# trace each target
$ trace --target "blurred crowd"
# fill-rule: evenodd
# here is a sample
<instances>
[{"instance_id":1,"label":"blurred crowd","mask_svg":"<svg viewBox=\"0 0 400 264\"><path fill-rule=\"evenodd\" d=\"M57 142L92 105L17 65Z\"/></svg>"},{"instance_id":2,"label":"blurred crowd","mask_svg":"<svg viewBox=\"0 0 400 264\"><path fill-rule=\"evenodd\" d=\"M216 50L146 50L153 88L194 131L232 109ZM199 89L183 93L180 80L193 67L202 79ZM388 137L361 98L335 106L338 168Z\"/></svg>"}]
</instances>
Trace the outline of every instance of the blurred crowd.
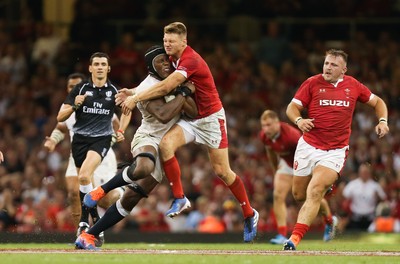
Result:
<instances>
[{"instance_id":1,"label":"blurred crowd","mask_svg":"<svg viewBox=\"0 0 400 264\"><path fill-rule=\"evenodd\" d=\"M377 119L369 108L358 107L353 121L349 155L342 176L328 197L333 213L340 217L342 231L353 229L368 230L368 225L357 224L357 220L372 223L378 215L400 220L400 43L393 31L383 28L372 37L368 30L359 29L351 38L345 35L333 42L322 39L313 26L305 26L294 38L286 27L272 19L258 25L257 35L235 32L235 26L244 20L234 21L216 30L226 35L212 41L206 36L209 29L214 34L213 29L188 26L189 36L188 42L205 58L212 71L226 111L232 169L241 176L249 193L252 205L260 212L259 232L274 232L276 227L272 204L273 175L266 159L264 147L257 137L260 127L259 117L265 109L275 110L283 121L287 121L285 114L286 107L300 84L307 78L322 71L323 55L328 48L341 48L349 54L348 74L357 77L388 104L390 133L385 139L378 139L374 131ZM171 17L178 19L189 11L197 1L185 1L193 4L163 12L163 7L172 1L160 5L158 1L149 1L129 10L140 18L146 12L146 23L137 29L124 31L117 39L100 35L101 27L94 25L106 10L115 17L128 18L127 14L114 14L112 9L100 9L98 2L110 8L105 1L76 1L75 20L71 26L71 36L66 40L54 33L54 25L36 19L32 9L25 5L21 6L18 25L9 25L6 20L0 20L0 147L5 160L0 166L0 230L15 232L75 231L71 220L66 195L64 176L70 148L68 139L59 144L55 152L49 153L43 148L43 142L55 126L57 113L66 96L66 76L73 72L88 73L88 57L95 51L107 52L111 58L111 79L121 87L135 87L146 75L143 59L144 51L152 44L162 43L162 21ZM112 229L116 232L126 229L136 229L142 231L191 232L207 232L216 233L241 231L243 227L241 210L227 188L214 174L204 148L191 144L180 149L177 154L181 166L184 189L193 206L191 210L171 220L163 216L171 204L171 191L165 181L146 199L142 200L127 218ZM135 111L129 129L125 132L126 141L113 146L119 162L131 160L130 141L140 123L140 113ZM263 14L258 12L272 6L288 16L302 13L284 6L286 2L270 0L255 13L255 19ZM370 182L375 183L373 193L344 191L352 180L358 180L361 187ZM299 206L289 197L288 226L294 226ZM225 11L225 16L230 18L230 12L241 9L227 10L226 3L243 1L217 1L222 3L216 11ZM364 9L364 14L374 11L381 15L385 14L385 5L388 1L381 1L382 9ZM289 1L300 10L314 1ZM358 196L366 210L357 213L354 204ZM324 224L317 219L311 229L322 230ZM200 8L193 19L202 18L204 10ZM352 1L334 1L347 5L348 10ZM329 25L317 29L329 32ZM149 31L149 25L158 27L156 31ZM147 37L143 32L155 34Z\"/></svg>"}]
</instances>

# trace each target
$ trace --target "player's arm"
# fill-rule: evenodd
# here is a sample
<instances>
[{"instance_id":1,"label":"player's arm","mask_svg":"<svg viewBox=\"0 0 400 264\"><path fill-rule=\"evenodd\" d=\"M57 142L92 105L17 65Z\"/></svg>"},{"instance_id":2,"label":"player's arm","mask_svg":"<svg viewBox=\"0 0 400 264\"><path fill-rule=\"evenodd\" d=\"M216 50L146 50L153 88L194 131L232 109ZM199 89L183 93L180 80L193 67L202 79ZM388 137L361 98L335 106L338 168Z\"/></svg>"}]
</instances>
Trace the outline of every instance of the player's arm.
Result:
<instances>
[{"instance_id":1,"label":"player's arm","mask_svg":"<svg viewBox=\"0 0 400 264\"><path fill-rule=\"evenodd\" d=\"M274 174L275 174L276 170L277 170L279 157L271 148L267 147L266 146L266 151L269 163Z\"/></svg>"},{"instance_id":2,"label":"player's arm","mask_svg":"<svg viewBox=\"0 0 400 264\"><path fill-rule=\"evenodd\" d=\"M290 120L296 125L297 125L299 129L303 132L308 132L314 127L313 120L315 119L309 119L303 118L301 114L304 109L304 107L303 106L292 101L291 101L288 106L286 110L286 114L289 119Z\"/></svg>"},{"instance_id":3,"label":"player's arm","mask_svg":"<svg viewBox=\"0 0 400 264\"><path fill-rule=\"evenodd\" d=\"M186 81L186 77L182 75L183 74L176 72L174 72L171 74L165 79L154 85L148 89L145 90L140 92L133 95L133 101L136 102L158 98L162 96L166 95L181 84Z\"/></svg>"},{"instance_id":4,"label":"player's arm","mask_svg":"<svg viewBox=\"0 0 400 264\"><path fill-rule=\"evenodd\" d=\"M191 96L185 96L186 99L183 105L182 110L185 115L190 118L194 118L198 116L198 111L196 103L194 100ZM195 85L192 83L188 81L187 81L181 85L181 90L182 89L184 89L182 87L186 87L190 89L190 90L190 94L195 92ZM188 94L189 92L188 90L187 90L186 91Z\"/></svg>"},{"instance_id":5,"label":"player's arm","mask_svg":"<svg viewBox=\"0 0 400 264\"><path fill-rule=\"evenodd\" d=\"M372 99L367 102L366 104L373 108L378 119L378 124L375 128L377 135L381 138L386 135L389 131L388 122L388 112L386 104L381 98L375 95L374 95Z\"/></svg>"},{"instance_id":6,"label":"player's arm","mask_svg":"<svg viewBox=\"0 0 400 264\"><path fill-rule=\"evenodd\" d=\"M57 121L59 122L63 122L68 119L75 110L72 105L67 104L63 104L61 108L58 113L57 117Z\"/></svg>"},{"instance_id":7,"label":"player's arm","mask_svg":"<svg viewBox=\"0 0 400 264\"><path fill-rule=\"evenodd\" d=\"M68 129L65 123L61 122L59 122L53 130L49 138L47 135L44 143L44 147L48 149L49 152L55 151L54 150L57 144L63 140L68 131Z\"/></svg>"},{"instance_id":8,"label":"player's arm","mask_svg":"<svg viewBox=\"0 0 400 264\"><path fill-rule=\"evenodd\" d=\"M145 109L159 121L164 124L168 123L168 122L180 113L184 104L186 100L184 96L179 94L180 95L176 95L174 99L173 99L168 102L165 101L164 97L162 98L154 99L149 101Z\"/></svg>"},{"instance_id":9,"label":"player's arm","mask_svg":"<svg viewBox=\"0 0 400 264\"><path fill-rule=\"evenodd\" d=\"M123 113L122 112L121 117L119 120L119 125L116 131L117 131L116 134L117 138L116 141L119 142L124 140L125 139L124 135L125 131L127 128L131 120L132 111L128 113Z\"/></svg>"},{"instance_id":10,"label":"player's arm","mask_svg":"<svg viewBox=\"0 0 400 264\"><path fill-rule=\"evenodd\" d=\"M72 104L64 103L59 111L58 115L57 116L57 121L59 122L63 122L69 118L73 112L80 108L80 107L83 103L87 95L85 94L83 95L77 95L74 100L74 103Z\"/></svg>"},{"instance_id":11,"label":"player's arm","mask_svg":"<svg viewBox=\"0 0 400 264\"><path fill-rule=\"evenodd\" d=\"M187 117L192 118L192 119L198 116L198 110L195 102L193 98L189 96L187 96L183 106L182 109L184 113Z\"/></svg>"}]
</instances>

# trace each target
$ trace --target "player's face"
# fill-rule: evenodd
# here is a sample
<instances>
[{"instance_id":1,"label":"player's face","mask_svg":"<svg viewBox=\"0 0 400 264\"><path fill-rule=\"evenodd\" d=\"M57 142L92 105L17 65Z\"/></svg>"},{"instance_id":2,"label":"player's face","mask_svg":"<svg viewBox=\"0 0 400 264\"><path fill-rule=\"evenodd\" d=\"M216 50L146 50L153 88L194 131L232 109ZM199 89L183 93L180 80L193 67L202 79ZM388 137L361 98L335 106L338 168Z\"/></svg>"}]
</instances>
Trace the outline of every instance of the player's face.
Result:
<instances>
[{"instance_id":1,"label":"player's face","mask_svg":"<svg viewBox=\"0 0 400 264\"><path fill-rule=\"evenodd\" d=\"M187 44L186 38L180 35L173 33L166 33L168 34L164 34L163 42L166 52L169 56L173 56L175 58L179 58L180 56Z\"/></svg>"},{"instance_id":2,"label":"player's face","mask_svg":"<svg viewBox=\"0 0 400 264\"><path fill-rule=\"evenodd\" d=\"M165 79L170 74L172 70L170 62L167 55L165 54L160 54L153 59L153 66L156 71L161 78Z\"/></svg>"},{"instance_id":3,"label":"player's face","mask_svg":"<svg viewBox=\"0 0 400 264\"><path fill-rule=\"evenodd\" d=\"M271 139L275 137L275 135L279 132L280 126L279 120L271 118L267 118L263 120L261 120L261 127L266 136Z\"/></svg>"},{"instance_id":4,"label":"player's face","mask_svg":"<svg viewBox=\"0 0 400 264\"><path fill-rule=\"evenodd\" d=\"M324 62L323 69L323 78L328 82L332 83L336 83L339 79L343 78L343 76L347 70L346 65L346 63L342 57L340 56L327 55Z\"/></svg>"},{"instance_id":5,"label":"player's face","mask_svg":"<svg viewBox=\"0 0 400 264\"><path fill-rule=\"evenodd\" d=\"M108 59L104 57L94 57L92 63L89 67L89 71L92 75L92 77L96 79L101 79L99 80L106 78L109 71L110 71L110 67L108 63Z\"/></svg>"},{"instance_id":6,"label":"player's face","mask_svg":"<svg viewBox=\"0 0 400 264\"><path fill-rule=\"evenodd\" d=\"M67 85L67 91L70 92L78 83L82 82L82 79L80 78L72 78L68 80Z\"/></svg>"}]
</instances>

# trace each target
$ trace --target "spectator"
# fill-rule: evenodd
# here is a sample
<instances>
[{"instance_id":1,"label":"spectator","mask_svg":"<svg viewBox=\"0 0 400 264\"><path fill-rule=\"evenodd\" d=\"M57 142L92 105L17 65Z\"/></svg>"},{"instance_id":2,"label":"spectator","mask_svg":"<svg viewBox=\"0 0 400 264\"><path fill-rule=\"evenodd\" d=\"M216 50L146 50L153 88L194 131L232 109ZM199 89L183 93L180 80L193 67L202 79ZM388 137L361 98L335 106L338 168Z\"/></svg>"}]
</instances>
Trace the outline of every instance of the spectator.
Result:
<instances>
[{"instance_id":1,"label":"spectator","mask_svg":"<svg viewBox=\"0 0 400 264\"><path fill-rule=\"evenodd\" d=\"M372 173L370 165L364 163L360 165L358 172L358 178L351 181L343 188L343 195L346 199L345 204L348 204L349 213L346 228L348 230L361 230L366 231L374 219L376 207L379 201L385 200L387 197L381 186L377 182L372 179Z\"/></svg>"},{"instance_id":2,"label":"spectator","mask_svg":"<svg viewBox=\"0 0 400 264\"><path fill-rule=\"evenodd\" d=\"M375 232L380 233L400 233L400 219L397 219L391 215L391 209L389 204L384 202L378 205L377 210L377 216L373 221L368 228L368 232L373 233Z\"/></svg>"}]
</instances>

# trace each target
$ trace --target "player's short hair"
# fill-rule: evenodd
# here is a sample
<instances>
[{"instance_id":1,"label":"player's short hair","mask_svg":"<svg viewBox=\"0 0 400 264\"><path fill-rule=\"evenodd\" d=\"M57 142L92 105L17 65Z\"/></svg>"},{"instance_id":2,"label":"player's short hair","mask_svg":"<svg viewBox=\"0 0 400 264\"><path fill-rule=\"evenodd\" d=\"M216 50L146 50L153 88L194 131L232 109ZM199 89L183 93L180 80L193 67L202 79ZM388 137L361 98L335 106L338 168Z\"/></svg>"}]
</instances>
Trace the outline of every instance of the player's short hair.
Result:
<instances>
[{"instance_id":1,"label":"player's short hair","mask_svg":"<svg viewBox=\"0 0 400 264\"><path fill-rule=\"evenodd\" d=\"M326 52L325 57L329 55L336 57L342 57L346 64L348 59L348 54L343 51L344 50L335 49L331 49L327 51Z\"/></svg>"},{"instance_id":2,"label":"player's short hair","mask_svg":"<svg viewBox=\"0 0 400 264\"><path fill-rule=\"evenodd\" d=\"M73 73L69 75L68 74L67 81L69 81L71 79L76 79L80 78L82 81L86 81L86 76L84 74L80 73Z\"/></svg>"},{"instance_id":3,"label":"player's short hair","mask_svg":"<svg viewBox=\"0 0 400 264\"><path fill-rule=\"evenodd\" d=\"M90 58L89 63L92 64L94 58L106 58L108 62L109 65L110 63L110 59L108 54L103 52L96 52L92 54Z\"/></svg>"},{"instance_id":4,"label":"player's short hair","mask_svg":"<svg viewBox=\"0 0 400 264\"><path fill-rule=\"evenodd\" d=\"M279 120L279 118L276 112L272 110L265 110L262 114L260 118L260 121L265 120L269 118Z\"/></svg>"},{"instance_id":5,"label":"player's short hair","mask_svg":"<svg viewBox=\"0 0 400 264\"><path fill-rule=\"evenodd\" d=\"M173 22L164 27L164 33L168 34L169 33L177 34L186 37L187 35L187 30L185 25L181 22Z\"/></svg>"}]
</instances>

